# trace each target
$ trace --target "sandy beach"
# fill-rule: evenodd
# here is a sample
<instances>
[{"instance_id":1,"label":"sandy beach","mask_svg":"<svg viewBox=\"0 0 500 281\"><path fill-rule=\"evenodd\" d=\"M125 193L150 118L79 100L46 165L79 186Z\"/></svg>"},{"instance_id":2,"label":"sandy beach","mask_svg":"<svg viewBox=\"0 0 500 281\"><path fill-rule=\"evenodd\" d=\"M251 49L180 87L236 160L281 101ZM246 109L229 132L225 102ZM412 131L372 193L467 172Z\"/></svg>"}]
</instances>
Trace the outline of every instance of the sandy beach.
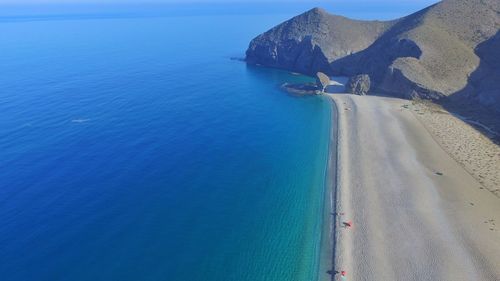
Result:
<instances>
[{"instance_id":1,"label":"sandy beach","mask_svg":"<svg viewBox=\"0 0 500 281\"><path fill-rule=\"evenodd\" d=\"M409 101L400 99L370 96L331 95L338 109L337 186L334 192L336 215L334 235L335 243L335 271L346 271L346 280L500 280L500 201L495 192L495 180L479 182L478 178L481 171L472 174L475 165L467 166L456 159L467 158L468 149L459 150L458 157L443 144L454 141L442 139L437 133L442 122L429 126L424 116L408 107ZM473 132L463 121L451 124L455 131L466 141ZM494 159L481 168L488 169L488 175L496 175L499 168ZM344 227L344 222L352 222L352 227ZM342 280L338 272L333 279ZM476 150L488 150L476 145Z\"/></svg>"}]
</instances>

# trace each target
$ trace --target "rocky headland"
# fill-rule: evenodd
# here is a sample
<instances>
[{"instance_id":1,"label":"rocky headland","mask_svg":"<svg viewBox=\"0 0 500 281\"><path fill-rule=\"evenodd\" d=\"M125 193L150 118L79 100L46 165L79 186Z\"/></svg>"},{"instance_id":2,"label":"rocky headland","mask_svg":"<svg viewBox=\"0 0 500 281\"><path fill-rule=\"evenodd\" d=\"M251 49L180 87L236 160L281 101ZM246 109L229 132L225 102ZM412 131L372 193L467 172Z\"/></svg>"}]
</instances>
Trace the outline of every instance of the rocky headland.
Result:
<instances>
[{"instance_id":1,"label":"rocky headland","mask_svg":"<svg viewBox=\"0 0 500 281\"><path fill-rule=\"evenodd\" d=\"M481 123L487 123L492 130L500 131L500 0L445 0L408 16L390 21L361 21L330 14L323 9L315 8L291 19L275 27L252 40L246 53L246 61L250 64L255 64L284 69L309 75L321 72L334 76L365 77L357 89L362 95L368 93L362 89L368 80L372 92L406 98L418 97L437 101L459 113L481 119ZM472 106L474 111L464 110L462 105Z\"/></svg>"}]
</instances>

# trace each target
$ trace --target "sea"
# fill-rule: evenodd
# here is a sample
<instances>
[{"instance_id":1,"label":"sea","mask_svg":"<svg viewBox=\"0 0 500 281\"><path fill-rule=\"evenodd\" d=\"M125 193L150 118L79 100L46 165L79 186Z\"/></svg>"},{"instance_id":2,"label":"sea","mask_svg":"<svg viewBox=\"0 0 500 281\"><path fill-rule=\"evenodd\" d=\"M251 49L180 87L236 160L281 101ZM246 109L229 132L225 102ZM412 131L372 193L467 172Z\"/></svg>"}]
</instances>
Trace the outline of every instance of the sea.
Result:
<instances>
[{"instance_id":1,"label":"sea","mask_svg":"<svg viewBox=\"0 0 500 281\"><path fill-rule=\"evenodd\" d=\"M253 37L294 15L297 11L275 9L262 14L259 9L211 9L197 8L172 10L146 9L79 9L38 6L23 14L23 9L3 10L0 14L0 281L100 280L230 281L309 281L318 279L322 232L330 131L334 129L331 101L323 96L294 97L279 89L282 83L311 81L311 78L279 70L247 65L240 60Z\"/></svg>"}]
</instances>

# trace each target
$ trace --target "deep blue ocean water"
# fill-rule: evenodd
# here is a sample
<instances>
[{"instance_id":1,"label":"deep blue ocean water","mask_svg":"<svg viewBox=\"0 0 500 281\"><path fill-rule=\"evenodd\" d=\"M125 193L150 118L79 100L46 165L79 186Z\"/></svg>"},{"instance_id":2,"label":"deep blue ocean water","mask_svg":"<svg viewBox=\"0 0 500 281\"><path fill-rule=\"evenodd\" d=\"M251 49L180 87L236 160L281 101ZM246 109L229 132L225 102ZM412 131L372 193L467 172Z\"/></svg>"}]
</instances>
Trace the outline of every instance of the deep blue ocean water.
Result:
<instances>
[{"instance_id":1,"label":"deep blue ocean water","mask_svg":"<svg viewBox=\"0 0 500 281\"><path fill-rule=\"evenodd\" d=\"M145 280L188 281L312 281L325 272L318 272L328 143L331 124L331 103L324 97L293 97L279 90L279 84L311 79L281 71L249 66L230 57L243 57L249 41L263 31L317 4L303 2L287 4L201 4L182 6L134 5L130 6L66 5L2 6L0 10L0 281L58 280L129 281ZM423 7L433 0L415 3L359 0L347 3L332 1L322 3L332 12L363 19L385 19L398 17Z\"/></svg>"},{"instance_id":2,"label":"deep blue ocean water","mask_svg":"<svg viewBox=\"0 0 500 281\"><path fill-rule=\"evenodd\" d=\"M210 16L76 19L72 17L31 21L2 21L0 27L0 281L52 280L166 280L170 281L231 280L314 280L317 274L331 108L329 101L322 97L293 97L279 90L279 84L306 78L275 70L248 66L229 57L242 56L250 38L289 17L281 15Z\"/></svg>"}]
</instances>

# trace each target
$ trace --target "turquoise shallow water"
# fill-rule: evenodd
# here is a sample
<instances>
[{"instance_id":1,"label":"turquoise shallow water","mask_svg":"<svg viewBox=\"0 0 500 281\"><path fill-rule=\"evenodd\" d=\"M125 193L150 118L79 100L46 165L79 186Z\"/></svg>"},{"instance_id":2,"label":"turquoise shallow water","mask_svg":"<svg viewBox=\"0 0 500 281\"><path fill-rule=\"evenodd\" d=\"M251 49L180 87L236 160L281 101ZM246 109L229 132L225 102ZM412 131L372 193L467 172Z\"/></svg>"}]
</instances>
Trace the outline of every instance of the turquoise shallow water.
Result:
<instances>
[{"instance_id":1,"label":"turquoise shallow water","mask_svg":"<svg viewBox=\"0 0 500 281\"><path fill-rule=\"evenodd\" d=\"M0 22L0 68L0 277L4 281L47 280L167 280L172 281L221 280L314 280L317 270L330 120L330 102L322 97L292 97L280 91L277 85L305 78L274 70L248 67L243 62L228 60L232 56L242 56L248 42L253 36L286 18L282 16L193 16L189 17L76 19L60 17L56 20Z\"/></svg>"}]
</instances>

